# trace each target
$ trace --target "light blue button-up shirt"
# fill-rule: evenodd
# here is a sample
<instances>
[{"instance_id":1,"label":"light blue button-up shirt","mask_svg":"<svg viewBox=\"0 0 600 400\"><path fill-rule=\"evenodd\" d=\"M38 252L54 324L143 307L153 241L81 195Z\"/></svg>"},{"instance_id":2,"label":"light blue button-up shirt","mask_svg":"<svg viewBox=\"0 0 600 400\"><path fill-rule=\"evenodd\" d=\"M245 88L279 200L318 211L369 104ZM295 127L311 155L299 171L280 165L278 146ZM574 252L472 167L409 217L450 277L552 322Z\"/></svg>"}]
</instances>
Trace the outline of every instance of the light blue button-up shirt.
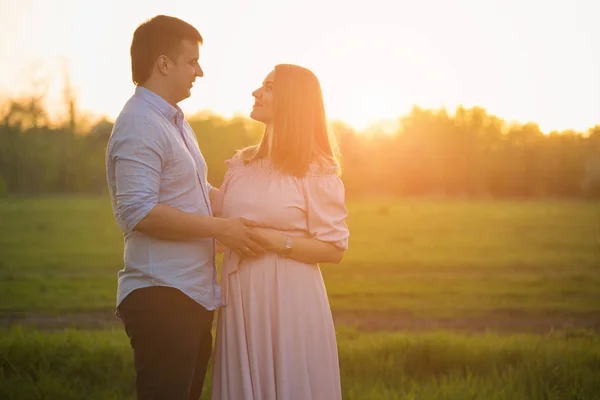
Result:
<instances>
[{"instance_id":1,"label":"light blue button-up shirt","mask_svg":"<svg viewBox=\"0 0 600 400\"><path fill-rule=\"evenodd\" d=\"M184 117L180 108L172 106L159 96L144 87L138 86L116 120L106 151L106 162L107 178L114 216L124 235L124 267L118 274L117 307L129 293L136 289L154 286L165 286L179 289L207 309L212 310L220 306L221 297L216 268L214 238L206 238L183 241L168 241L157 239L132 229L159 203L198 215L211 215L209 192L211 187L207 182L207 166L198 146L196 136Z\"/></svg>"}]
</instances>

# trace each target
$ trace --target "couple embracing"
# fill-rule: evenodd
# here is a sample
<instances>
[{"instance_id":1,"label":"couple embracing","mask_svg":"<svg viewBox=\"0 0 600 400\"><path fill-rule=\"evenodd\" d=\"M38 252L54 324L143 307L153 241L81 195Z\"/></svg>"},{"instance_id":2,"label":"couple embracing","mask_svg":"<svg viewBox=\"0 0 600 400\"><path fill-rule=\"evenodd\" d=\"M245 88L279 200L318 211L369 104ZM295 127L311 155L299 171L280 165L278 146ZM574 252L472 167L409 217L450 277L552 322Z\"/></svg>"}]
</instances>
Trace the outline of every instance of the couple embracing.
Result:
<instances>
[{"instance_id":1,"label":"couple embracing","mask_svg":"<svg viewBox=\"0 0 600 400\"><path fill-rule=\"evenodd\" d=\"M214 314L218 309L211 399L236 400L341 399L338 355L333 321L319 263L339 263L348 247L347 212L339 167L328 132L320 84L314 73L298 65L278 64L251 95L256 99L250 117L265 124L264 135L258 144L238 151L227 163L228 169L220 189L207 183L207 167L195 135L177 104L189 96L194 80L203 76L199 51L204 39L196 28L178 18L161 15L142 23L135 31L131 45L132 78L137 88L116 120L106 151L106 169L114 216L124 235L124 268L118 274L117 315L122 320L134 353L137 399L199 400L213 347L212 327ZM224 252L220 283L218 278L215 257L220 248Z\"/></svg>"}]
</instances>

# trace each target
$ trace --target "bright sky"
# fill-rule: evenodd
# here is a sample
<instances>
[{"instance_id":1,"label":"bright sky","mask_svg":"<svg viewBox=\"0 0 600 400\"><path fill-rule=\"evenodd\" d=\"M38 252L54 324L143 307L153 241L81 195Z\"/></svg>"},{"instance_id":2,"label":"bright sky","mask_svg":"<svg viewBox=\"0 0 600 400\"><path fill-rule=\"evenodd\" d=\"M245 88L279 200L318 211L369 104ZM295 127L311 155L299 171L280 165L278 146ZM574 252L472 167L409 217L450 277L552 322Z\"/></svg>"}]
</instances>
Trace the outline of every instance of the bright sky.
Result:
<instances>
[{"instance_id":1,"label":"bright sky","mask_svg":"<svg viewBox=\"0 0 600 400\"><path fill-rule=\"evenodd\" d=\"M296 63L312 69L322 81L328 117L343 120L360 129L379 119L392 119L409 111L412 104L434 108L445 106L452 111L459 103L469 107L479 105L506 120L536 121L544 131L573 128L582 131L600 122L600 3L596 0L371 0L367 1L337 0L209 0L102 0L0 0L0 95L23 94L37 75L52 80L51 99L56 97L61 84L61 60L67 60L81 109L114 118L133 91L130 75L129 47L133 31L143 20L160 13L180 17L198 28L206 41L201 50L201 63L206 75L196 83L191 98L180 104L186 113L208 110L227 116L237 113L248 114L253 102L251 93L275 64Z\"/></svg>"}]
</instances>

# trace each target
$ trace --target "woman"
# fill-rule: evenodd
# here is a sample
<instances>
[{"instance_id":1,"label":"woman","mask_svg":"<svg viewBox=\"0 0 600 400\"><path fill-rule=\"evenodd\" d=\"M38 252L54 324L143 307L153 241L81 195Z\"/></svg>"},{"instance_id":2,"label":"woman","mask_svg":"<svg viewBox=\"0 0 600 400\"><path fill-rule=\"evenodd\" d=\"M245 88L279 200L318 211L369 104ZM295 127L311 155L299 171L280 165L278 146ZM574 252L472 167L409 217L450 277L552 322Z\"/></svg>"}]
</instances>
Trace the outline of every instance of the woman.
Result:
<instances>
[{"instance_id":1,"label":"woman","mask_svg":"<svg viewBox=\"0 0 600 400\"><path fill-rule=\"evenodd\" d=\"M276 66L254 93L255 101L250 117L265 124L266 128L260 144L243 150L227 162L229 169L221 188L215 195L215 211L225 217L242 217L259 222L265 228L256 228L256 236L268 252L251 258L226 249L222 273L223 306L219 314L215 352L212 399L253 399L260 400L279 399L341 399L341 391L337 348L334 326L325 288L318 263L339 263L347 247L349 234L345 220L347 212L344 202L344 189L326 127L326 120L320 85L315 75L307 69L288 64Z\"/></svg>"}]
</instances>

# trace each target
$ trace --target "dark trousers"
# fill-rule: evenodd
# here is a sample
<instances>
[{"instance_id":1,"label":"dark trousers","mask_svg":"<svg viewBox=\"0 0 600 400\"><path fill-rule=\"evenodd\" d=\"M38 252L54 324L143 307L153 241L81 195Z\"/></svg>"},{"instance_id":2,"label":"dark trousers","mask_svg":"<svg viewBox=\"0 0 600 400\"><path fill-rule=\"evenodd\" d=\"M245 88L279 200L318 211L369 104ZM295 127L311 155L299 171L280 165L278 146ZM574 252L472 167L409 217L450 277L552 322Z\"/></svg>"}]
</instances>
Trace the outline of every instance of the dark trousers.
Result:
<instances>
[{"instance_id":1,"label":"dark trousers","mask_svg":"<svg viewBox=\"0 0 600 400\"><path fill-rule=\"evenodd\" d=\"M150 287L138 289L129 294L120 304L117 311L123 323L133 349L136 374L136 391L138 400L197 400L201 395L209 359L212 352L212 337L211 330L214 311L209 311L177 289L165 287Z\"/></svg>"}]
</instances>

